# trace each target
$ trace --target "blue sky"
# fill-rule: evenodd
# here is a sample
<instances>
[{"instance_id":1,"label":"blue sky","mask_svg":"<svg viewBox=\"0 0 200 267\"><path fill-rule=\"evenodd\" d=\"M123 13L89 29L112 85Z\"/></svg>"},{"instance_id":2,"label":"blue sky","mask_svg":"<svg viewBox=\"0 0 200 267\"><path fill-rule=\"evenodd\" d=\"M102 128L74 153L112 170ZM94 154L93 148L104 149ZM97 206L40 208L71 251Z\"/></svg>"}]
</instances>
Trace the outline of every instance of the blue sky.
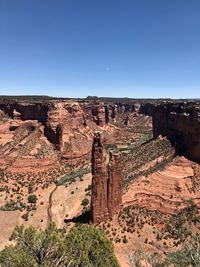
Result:
<instances>
[{"instance_id":1,"label":"blue sky","mask_svg":"<svg viewBox=\"0 0 200 267\"><path fill-rule=\"evenodd\" d=\"M106 96L144 97L162 97L183 98L200 97L200 0L194 0L0 0L0 94L42 94L54 96L75 97L84 97L90 95Z\"/></svg>"}]
</instances>

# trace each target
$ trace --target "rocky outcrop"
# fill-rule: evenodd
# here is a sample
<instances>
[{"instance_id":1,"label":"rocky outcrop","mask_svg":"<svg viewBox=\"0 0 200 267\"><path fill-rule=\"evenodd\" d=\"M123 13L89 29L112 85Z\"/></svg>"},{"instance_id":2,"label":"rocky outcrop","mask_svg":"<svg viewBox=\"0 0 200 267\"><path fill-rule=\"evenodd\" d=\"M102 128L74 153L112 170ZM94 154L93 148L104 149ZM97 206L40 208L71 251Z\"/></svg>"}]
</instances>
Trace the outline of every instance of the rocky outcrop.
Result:
<instances>
[{"instance_id":1,"label":"rocky outcrop","mask_svg":"<svg viewBox=\"0 0 200 267\"><path fill-rule=\"evenodd\" d=\"M122 192L121 187L122 171L121 156L119 153L115 153L111 152L110 155L110 161L108 165L108 176L107 176L105 159L104 156L104 152L102 143L100 133L96 132L94 138L92 149L92 185L91 208L91 221L94 223L99 223L108 219L111 219L119 210L122 200Z\"/></svg>"},{"instance_id":2,"label":"rocky outcrop","mask_svg":"<svg viewBox=\"0 0 200 267\"><path fill-rule=\"evenodd\" d=\"M107 195L107 186L106 165L104 157L103 148L103 147L100 134L99 133L95 133L92 148L92 185L91 206L91 221L94 223L98 223L102 221L104 221L108 219Z\"/></svg>"},{"instance_id":3,"label":"rocky outcrop","mask_svg":"<svg viewBox=\"0 0 200 267\"><path fill-rule=\"evenodd\" d=\"M184 102L182 103L167 103L161 104L155 107L155 111L153 117L153 131L154 139L160 135L166 136L172 139L174 143L179 149L178 153L183 153L184 155L197 162L200 163L200 106L194 103Z\"/></svg>"}]
</instances>

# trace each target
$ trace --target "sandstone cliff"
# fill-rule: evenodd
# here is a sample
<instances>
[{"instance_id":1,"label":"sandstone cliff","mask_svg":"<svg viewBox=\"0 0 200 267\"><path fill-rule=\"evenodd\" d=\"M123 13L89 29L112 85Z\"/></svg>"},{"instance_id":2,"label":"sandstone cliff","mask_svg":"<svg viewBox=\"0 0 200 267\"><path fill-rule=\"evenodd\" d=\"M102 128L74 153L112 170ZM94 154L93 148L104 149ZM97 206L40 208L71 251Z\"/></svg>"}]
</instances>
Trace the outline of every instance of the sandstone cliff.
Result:
<instances>
[{"instance_id":1,"label":"sandstone cliff","mask_svg":"<svg viewBox=\"0 0 200 267\"><path fill-rule=\"evenodd\" d=\"M169 103L161 104L155 107L155 111L153 117L153 132L154 138L158 137L161 133L163 136L167 136L172 139L175 145L179 148L178 152L182 153L191 159L195 161L200 162L200 134L199 136L200 130L200 107L194 103L190 103L184 102L186 103Z\"/></svg>"}]
</instances>

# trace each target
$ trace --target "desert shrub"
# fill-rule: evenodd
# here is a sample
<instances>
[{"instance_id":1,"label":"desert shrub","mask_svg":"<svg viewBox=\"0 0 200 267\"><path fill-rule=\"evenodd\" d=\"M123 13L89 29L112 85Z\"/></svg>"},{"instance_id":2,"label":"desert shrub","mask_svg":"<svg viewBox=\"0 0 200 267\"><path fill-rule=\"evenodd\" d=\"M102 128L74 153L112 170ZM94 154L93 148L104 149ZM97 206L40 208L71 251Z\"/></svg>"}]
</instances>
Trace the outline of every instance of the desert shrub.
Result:
<instances>
[{"instance_id":1,"label":"desert shrub","mask_svg":"<svg viewBox=\"0 0 200 267\"><path fill-rule=\"evenodd\" d=\"M28 202L31 203L36 203L37 199L36 195L29 195L28 198Z\"/></svg>"},{"instance_id":2,"label":"desert shrub","mask_svg":"<svg viewBox=\"0 0 200 267\"><path fill-rule=\"evenodd\" d=\"M28 213L26 213L22 215L21 218L25 220L26 221L28 221Z\"/></svg>"},{"instance_id":3,"label":"desert shrub","mask_svg":"<svg viewBox=\"0 0 200 267\"><path fill-rule=\"evenodd\" d=\"M35 267L39 266L50 267L56 267L54 266L63 267L67 266L74 267L82 266L93 267L103 267L108 266L115 267L119 267L118 263L114 254L113 247L111 241L107 239L105 232L102 230L94 228L90 226L82 225L77 226L71 229L67 235L61 230L57 229L53 224L50 224L45 231L31 227L25 229L24 226L17 226L11 237L11 239L15 241L15 245L10 245L0 252L0 263L2 267Z\"/></svg>"},{"instance_id":4,"label":"desert shrub","mask_svg":"<svg viewBox=\"0 0 200 267\"><path fill-rule=\"evenodd\" d=\"M124 236L122 240L124 244L125 243L128 243L128 240L126 236Z\"/></svg>"},{"instance_id":5,"label":"desert shrub","mask_svg":"<svg viewBox=\"0 0 200 267\"><path fill-rule=\"evenodd\" d=\"M91 184L89 185L87 186L89 187L85 188L85 192L90 191L92 189L92 185Z\"/></svg>"},{"instance_id":6,"label":"desert shrub","mask_svg":"<svg viewBox=\"0 0 200 267\"><path fill-rule=\"evenodd\" d=\"M30 185L28 187L28 192L29 194L33 193L33 187L34 186Z\"/></svg>"},{"instance_id":7,"label":"desert shrub","mask_svg":"<svg viewBox=\"0 0 200 267\"><path fill-rule=\"evenodd\" d=\"M85 207L89 204L89 200L86 198L85 197L82 201L81 205Z\"/></svg>"}]
</instances>

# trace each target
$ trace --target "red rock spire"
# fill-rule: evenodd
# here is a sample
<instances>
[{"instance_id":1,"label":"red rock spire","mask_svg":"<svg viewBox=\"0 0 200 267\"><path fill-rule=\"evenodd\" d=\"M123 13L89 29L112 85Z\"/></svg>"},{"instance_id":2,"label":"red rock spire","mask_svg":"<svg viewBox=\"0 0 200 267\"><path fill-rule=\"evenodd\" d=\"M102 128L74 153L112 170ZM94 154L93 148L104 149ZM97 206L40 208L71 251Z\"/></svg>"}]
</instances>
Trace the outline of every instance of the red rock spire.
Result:
<instances>
[{"instance_id":1,"label":"red rock spire","mask_svg":"<svg viewBox=\"0 0 200 267\"><path fill-rule=\"evenodd\" d=\"M113 217L119 210L122 200L122 194L121 185L122 173L121 154L119 153L110 152L110 161L108 167L108 177L106 171L106 167L100 133L94 133L94 139L92 149L92 185L91 208L91 221L94 223L99 223Z\"/></svg>"},{"instance_id":2,"label":"red rock spire","mask_svg":"<svg viewBox=\"0 0 200 267\"><path fill-rule=\"evenodd\" d=\"M92 147L92 186L91 207L91 219L93 223L98 223L107 219L108 219L107 198L107 183L106 170L106 166L103 153L103 146L102 146L100 133L96 132L94 135L94 139Z\"/></svg>"}]
</instances>

